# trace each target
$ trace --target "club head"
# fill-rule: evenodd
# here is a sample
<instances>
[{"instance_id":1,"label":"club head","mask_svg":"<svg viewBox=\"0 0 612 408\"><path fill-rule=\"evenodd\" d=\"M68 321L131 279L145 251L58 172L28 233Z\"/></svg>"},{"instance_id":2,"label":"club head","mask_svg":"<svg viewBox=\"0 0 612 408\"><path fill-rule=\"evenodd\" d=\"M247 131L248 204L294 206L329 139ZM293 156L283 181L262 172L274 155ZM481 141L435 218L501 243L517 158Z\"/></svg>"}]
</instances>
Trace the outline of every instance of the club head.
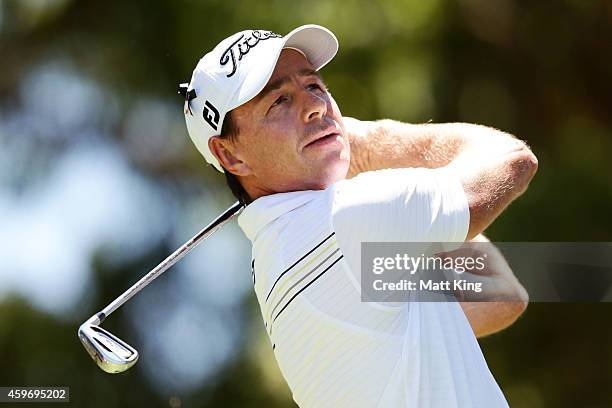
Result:
<instances>
[{"instance_id":1,"label":"club head","mask_svg":"<svg viewBox=\"0 0 612 408\"><path fill-rule=\"evenodd\" d=\"M86 350L99 367L104 371L108 373L118 373L126 371L134 365L137 361L139 356L137 351L129 345L107 331L96 325L92 325L87 322L80 326L78 331L78 335Z\"/></svg>"}]
</instances>

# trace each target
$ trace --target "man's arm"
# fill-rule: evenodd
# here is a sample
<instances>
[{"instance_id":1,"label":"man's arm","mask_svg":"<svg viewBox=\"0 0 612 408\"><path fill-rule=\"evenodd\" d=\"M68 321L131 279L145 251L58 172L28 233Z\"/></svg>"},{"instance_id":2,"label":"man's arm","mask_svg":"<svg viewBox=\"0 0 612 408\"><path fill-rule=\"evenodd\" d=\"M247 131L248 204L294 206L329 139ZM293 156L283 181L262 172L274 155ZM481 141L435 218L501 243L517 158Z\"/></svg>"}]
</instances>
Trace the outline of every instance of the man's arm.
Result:
<instances>
[{"instance_id":1,"label":"man's arm","mask_svg":"<svg viewBox=\"0 0 612 408\"><path fill-rule=\"evenodd\" d=\"M483 126L464 124L434 124L412 125L389 120L366 122L350 118L345 118L351 144L351 162L348 176L352 177L361 172L386 168L419 167L430 168L447 167L454 170L461 179L470 205L470 228L467 239L484 240L480 234L503 210L513 200L525 191L537 168L537 160L524 143L505 133ZM527 307L527 294L515 277L500 252L493 247L487 273L491 279L505 286L508 296L519 301L507 302L462 302L462 307L476 335L482 336L501 330L514 322Z\"/></svg>"},{"instance_id":2,"label":"man's arm","mask_svg":"<svg viewBox=\"0 0 612 408\"><path fill-rule=\"evenodd\" d=\"M460 123L444 124L428 124L416 125L387 120L372 122L359 121L351 118L345 118L351 145L351 161L348 177L352 177L361 172L389 168L422 167L429 168L448 167L461 181L468 200L470 212L470 225L467 239L472 239L485 230L510 203L524 192L537 169L537 160L525 143L503 132L483 126Z\"/></svg>"},{"instance_id":3,"label":"man's arm","mask_svg":"<svg viewBox=\"0 0 612 408\"><path fill-rule=\"evenodd\" d=\"M412 167L435 168L443 167L452 161L464 147L466 141L465 130L453 124L422 124L418 125L408 124L386 119L377 121L361 121L345 116L344 121L348 130L351 148L351 158L348 178L352 178L359 173L387 168L407 168Z\"/></svg>"},{"instance_id":4,"label":"man's arm","mask_svg":"<svg viewBox=\"0 0 612 408\"><path fill-rule=\"evenodd\" d=\"M412 167L439 168L448 165L462 153L472 150L502 152L525 144L506 133L485 126L463 123L431 124L409 124L387 119L375 121L362 121L348 117L343 117L348 131L351 147L351 158L348 179L362 172L388 168L408 168Z\"/></svg>"},{"instance_id":5,"label":"man's arm","mask_svg":"<svg viewBox=\"0 0 612 408\"><path fill-rule=\"evenodd\" d=\"M472 258L481 257L486 257L485 268L481 270L473 269L466 273L466 279L483 283L483 293L478 295L479 301L470 301L470 297L476 300L474 295L468 291L458 294L461 306L476 336L480 337L492 334L502 330L514 323L527 307L528 303L528 294L516 277L502 254L485 236L481 234L469 242L483 243L469 246L456 252L461 252L458 256L465 256L465 251L469 251ZM492 300L482 301L483 297ZM448 253L444 256L452 256L452 253Z\"/></svg>"}]
</instances>

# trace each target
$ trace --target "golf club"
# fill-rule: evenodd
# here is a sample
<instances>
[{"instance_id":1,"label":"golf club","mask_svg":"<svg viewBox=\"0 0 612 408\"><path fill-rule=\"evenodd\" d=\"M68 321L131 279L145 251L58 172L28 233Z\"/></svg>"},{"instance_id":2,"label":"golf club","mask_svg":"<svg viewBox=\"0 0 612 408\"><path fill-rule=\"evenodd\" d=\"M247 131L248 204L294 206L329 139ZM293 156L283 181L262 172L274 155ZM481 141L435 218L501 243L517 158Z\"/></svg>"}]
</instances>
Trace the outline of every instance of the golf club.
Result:
<instances>
[{"instance_id":1,"label":"golf club","mask_svg":"<svg viewBox=\"0 0 612 408\"><path fill-rule=\"evenodd\" d=\"M134 348L99 326L108 316L145 287L173 265L201 242L213 234L226 223L240 213L244 207L240 202L236 202L197 234L179 248L101 311L90 318L79 327L78 336L89 354L101 369L108 373L118 373L126 371L134 365L138 359L138 353Z\"/></svg>"}]
</instances>

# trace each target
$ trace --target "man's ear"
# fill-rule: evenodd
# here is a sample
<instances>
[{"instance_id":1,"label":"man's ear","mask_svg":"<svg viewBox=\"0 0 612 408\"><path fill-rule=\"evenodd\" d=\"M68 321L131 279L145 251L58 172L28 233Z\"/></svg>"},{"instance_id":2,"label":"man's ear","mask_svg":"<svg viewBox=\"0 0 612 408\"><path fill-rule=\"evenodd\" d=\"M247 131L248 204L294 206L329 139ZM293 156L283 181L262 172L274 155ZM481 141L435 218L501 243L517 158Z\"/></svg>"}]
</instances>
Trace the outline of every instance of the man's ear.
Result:
<instances>
[{"instance_id":1,"label":"man's ear","mask_svg":"<svg viewBox=\"0 0 612 408\"><path fill-rule=\"evenodd\" d=\"M218 136L213 136L208 141L208 146L210 150L217 159L223 168L238 176L247 176L252 173L249 167L241 158L234 144L228 139L222 138Z\"/></svg>"}]
</instances>

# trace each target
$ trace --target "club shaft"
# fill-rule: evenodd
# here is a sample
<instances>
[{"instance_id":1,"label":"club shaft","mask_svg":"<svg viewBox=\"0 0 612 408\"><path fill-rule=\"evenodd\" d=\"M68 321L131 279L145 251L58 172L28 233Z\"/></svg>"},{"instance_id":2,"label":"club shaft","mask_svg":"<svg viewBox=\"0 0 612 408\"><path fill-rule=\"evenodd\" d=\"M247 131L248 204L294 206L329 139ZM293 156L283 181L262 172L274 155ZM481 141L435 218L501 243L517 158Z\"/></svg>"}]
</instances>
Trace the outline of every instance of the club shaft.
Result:
<instances>
[{"instance_id":1,"label":"club shaft","mask_svg":"<svg viewBox=\"0 0 612 408\"><path fill-rule=\"evenodd\" d=\"M92 316L90 320L96 324L99 324L108 316L145 287L173 265L201 242L210 236L240 212L243 207L242 203L236 202L224 212L169 256L132 286L96 315Z\"/></svg>"}]
</instances>

